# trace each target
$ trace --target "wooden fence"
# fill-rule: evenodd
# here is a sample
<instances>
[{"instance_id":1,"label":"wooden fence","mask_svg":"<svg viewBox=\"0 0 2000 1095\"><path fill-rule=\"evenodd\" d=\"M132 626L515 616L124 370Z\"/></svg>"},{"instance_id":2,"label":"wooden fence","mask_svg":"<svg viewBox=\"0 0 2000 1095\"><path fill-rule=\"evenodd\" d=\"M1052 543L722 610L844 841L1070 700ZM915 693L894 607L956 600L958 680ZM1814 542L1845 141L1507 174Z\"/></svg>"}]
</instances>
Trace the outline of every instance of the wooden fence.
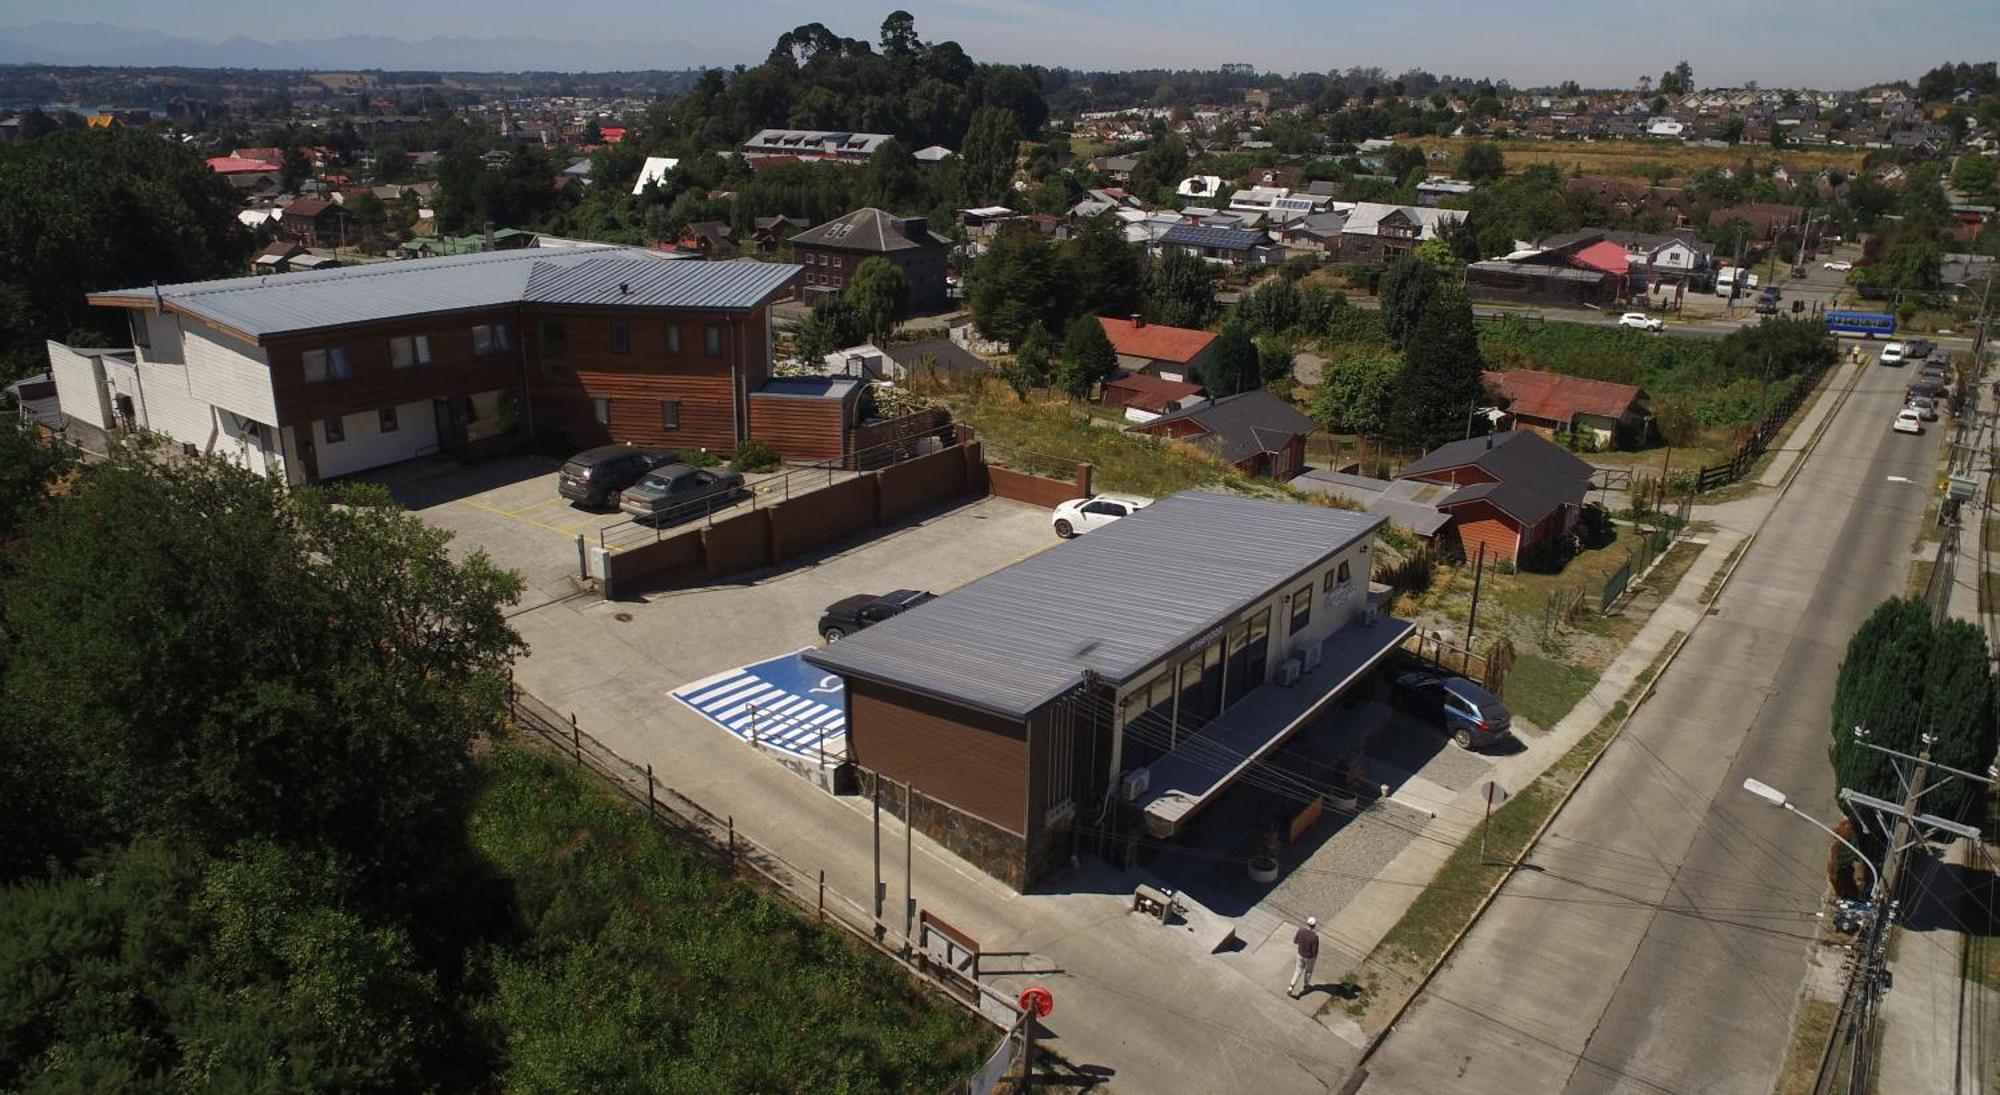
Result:
<instances>
[{"instance_id":1,"label":"wooden fence","mask_svg":"<svg viewBox=\"0 0 2000 1095\"><path fill-rule=\"evenodd\" d=\"M820 923L835 926L897 964L920 983L1006 1032L1006 1040L1019 1036L1023 1013L1014 1001L976 979L959 976L928 961L923 941L827 885L825 870L808 871L738 833L732 816L719 816L658 780L651 766L635 764L581 730L573 714L566 718L514 684L510 676L508 687L510 713L526 742L570 760L647 811L648 817L684 841L719 868L783 898ZM968 1080L959 1090L987 1090Z\"/></svg>"},{"instance_id":2,"label":"wooden fence","mask_svg":"<svg viewBox=\"0 0 2000 1095\"><path fill-rule=\"evenodd\" d=\"M1696 491L1701 494L1741 479L1764 453L1792 415L1817 390L1818 382L1829 370L1823 366L1799 378L1782 402L1764 414L1731 457L1717 464L1701 467L1696 474Z\"/></svg>"}]
</instances>

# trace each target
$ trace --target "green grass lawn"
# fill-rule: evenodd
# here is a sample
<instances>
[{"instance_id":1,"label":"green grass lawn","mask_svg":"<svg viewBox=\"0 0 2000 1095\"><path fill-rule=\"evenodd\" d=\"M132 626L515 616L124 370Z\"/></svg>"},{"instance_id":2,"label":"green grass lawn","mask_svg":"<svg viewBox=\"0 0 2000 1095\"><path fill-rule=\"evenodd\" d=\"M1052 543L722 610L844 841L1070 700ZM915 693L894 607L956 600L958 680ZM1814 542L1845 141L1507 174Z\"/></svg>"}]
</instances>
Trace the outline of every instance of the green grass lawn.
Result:
<instances>
[{"instance_id":1,"label":"green grass lawn","mask_svg":"<svg viewBox=\"0 0 2000 1095\"><path fill-rule=\"evenodd\" d=\"M501 743L482 762L485 780L471 819L471 840L492 864L516 926L506 945L488 950L477 965L491 992L479 1010L505 1048L504 1087L540 1091L945 1091L970 1073L997 1034L954 1006L930 996L893 964L834 930L813 923L777 899L730 878L637 810L575 769L517 743Z\"/></svg>"},{"instance_id":2,"label":"green grass lawn","mask_svg":"<svg viewBox=\"0 0 2000 1095\"><path fill-rule=\"evenodd\" d=\"M1594 686L1599 676L1596 671L1562 663L1533 653L1524 653L1519 656L1505 680L1503 699L1512 711L1545 730L1551 728L1573 708Z\"/></svg>"}]
</instances>

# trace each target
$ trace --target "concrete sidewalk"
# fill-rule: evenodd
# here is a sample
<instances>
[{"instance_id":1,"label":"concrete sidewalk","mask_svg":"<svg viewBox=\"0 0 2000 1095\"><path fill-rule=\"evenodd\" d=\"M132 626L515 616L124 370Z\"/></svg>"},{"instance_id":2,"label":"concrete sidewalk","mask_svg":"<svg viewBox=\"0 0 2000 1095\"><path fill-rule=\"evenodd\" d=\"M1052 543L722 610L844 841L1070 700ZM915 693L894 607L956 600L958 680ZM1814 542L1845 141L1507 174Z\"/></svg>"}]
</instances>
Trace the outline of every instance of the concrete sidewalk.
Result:
<instances>
[{"instance_id":1,"label":"concrete sidewalk","mask_svg":"<svg viewBox=\"0 0 2000 1095\"><path fill-rule=\"evenodd\" d=\"M1747 542L1776 505L1781 490L1764 490L1722 505L1693 507L1691 519L1715 524L1702 550L1674 590L1571 712L1540 738L1525 741L1525 751L1499 760L1489 778L1514 793L1528 785L1594 728L1678 636L1692 631L1706 610L1703 594L1737 549ZM1409 908L1453 851L1475 831L1484 807L1475 787L1447 802L1421 834L1321 932L1325 942L1336 949L1355 976L1365 975L1364 961ZM1760 486L1781 488L1868 363L1842 362L1829 373L1828 381L1791 431L1794 440L1778 451L1759 479ZM1329 1022L1352 1022L1330 1013Z\"/></svg>"}]
</instances>

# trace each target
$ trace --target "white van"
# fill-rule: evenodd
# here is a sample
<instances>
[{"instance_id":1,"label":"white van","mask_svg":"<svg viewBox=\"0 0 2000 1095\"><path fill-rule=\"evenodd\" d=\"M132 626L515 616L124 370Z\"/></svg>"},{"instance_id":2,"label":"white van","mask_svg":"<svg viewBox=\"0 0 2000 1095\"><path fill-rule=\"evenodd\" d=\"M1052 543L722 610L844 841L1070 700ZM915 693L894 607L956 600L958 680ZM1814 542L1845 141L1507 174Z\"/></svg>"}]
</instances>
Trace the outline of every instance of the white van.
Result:
<instances>
[{"instance_id":1,"label":"white van","mask_svg":"<svg viewBox=\"0 0 2000 1095\"><path fill-rule=\"evenodd\" d=\"M1715 283L1715 292L1718 297L1733 297L1739 275L1743 272L1741 268L1725 266L1718 270Z\"/></svg>"}]
</instances>

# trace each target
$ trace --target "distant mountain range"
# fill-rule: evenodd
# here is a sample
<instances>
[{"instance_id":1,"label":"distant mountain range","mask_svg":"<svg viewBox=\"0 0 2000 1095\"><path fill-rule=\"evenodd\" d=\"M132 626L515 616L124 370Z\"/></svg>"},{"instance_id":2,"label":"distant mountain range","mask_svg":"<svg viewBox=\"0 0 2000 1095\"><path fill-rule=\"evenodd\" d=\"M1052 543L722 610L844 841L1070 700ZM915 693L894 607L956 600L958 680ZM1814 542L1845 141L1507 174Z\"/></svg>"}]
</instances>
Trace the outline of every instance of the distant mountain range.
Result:
<instances>
[{"instance_id":1,"label":"distant mountain range","mask_svg":"<svg viewBox=\"0 0 2000 1095\"><path fill-rule=\"evenodd\" d=\"M26 26L0 28L0 64L284 69L496 72L674 70L735 62L710 56L686 42L554 41L539 38L438 36L413 41L370 35L352 35L326 39L265 42L241 36L213 42L107 25L45 21Z\"/></svg>"}]
</instances>

